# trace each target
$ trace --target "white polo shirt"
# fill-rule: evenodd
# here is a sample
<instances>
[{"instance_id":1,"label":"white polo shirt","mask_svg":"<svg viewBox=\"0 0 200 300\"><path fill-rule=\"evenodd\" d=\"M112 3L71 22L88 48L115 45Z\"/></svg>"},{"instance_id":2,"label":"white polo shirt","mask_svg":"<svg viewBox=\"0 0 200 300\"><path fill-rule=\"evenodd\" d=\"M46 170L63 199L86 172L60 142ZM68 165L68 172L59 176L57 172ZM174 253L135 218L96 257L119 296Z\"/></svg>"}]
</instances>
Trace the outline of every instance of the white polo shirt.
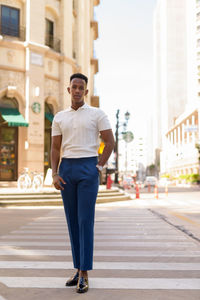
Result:
<instances>
[{"instance_id":1,"label":"white polo shirt","mask_svg":"<svg viewBox=\"0 0 200 300\"><path fill-rule=\"evenodd\" d=\"M111 129L110 123L105 113L101 109L84 104L77 111L70 107L68 109L58 112L55 116L53 120L52 127L52 136L62 135L62 157L67 158L72 158L91 157L98 156L99 138L99 132L104 130Z\"/></svg>"}]
</instances>

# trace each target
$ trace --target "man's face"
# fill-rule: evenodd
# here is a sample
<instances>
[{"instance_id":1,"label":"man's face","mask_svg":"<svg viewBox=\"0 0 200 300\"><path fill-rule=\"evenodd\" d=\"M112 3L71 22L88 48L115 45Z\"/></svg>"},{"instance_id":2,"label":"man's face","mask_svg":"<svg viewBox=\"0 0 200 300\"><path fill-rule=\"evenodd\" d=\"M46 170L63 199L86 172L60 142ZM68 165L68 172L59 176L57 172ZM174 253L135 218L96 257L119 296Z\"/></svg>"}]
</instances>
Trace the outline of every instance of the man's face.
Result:
<instances>
[{"instance_id":1,"label":"man's face","mask_svg":"<svg viewBox=\"0 0 200 300\"><path fill-rule=\"evenodd\" d=\"M78 104L84 101L84 96L86 96L88 92L86 84L84 80L79 78L75 78L71 81L70 86L69 88L68 86L68 91L71 95L71 97L73 102Z\"/></svg>"}]
</instances>

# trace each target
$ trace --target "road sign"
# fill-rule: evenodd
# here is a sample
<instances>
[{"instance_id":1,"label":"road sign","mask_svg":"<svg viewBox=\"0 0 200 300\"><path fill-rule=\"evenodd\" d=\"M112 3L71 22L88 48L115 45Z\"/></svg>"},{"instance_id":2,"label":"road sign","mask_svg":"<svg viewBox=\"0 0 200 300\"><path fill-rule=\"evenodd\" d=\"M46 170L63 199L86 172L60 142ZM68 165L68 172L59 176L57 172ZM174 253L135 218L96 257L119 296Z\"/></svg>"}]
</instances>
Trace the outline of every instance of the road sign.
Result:
<instances>
[{"instance_id":1,"label":"road sign","mask_svg":"<svg viewBox=\"0 0 200 300\"><path fill-rule=\"evenodd\" d=\"M133 133L130 131L125 132L123 135L123 139L126 140L124 141L128 143L133 141L134 137Z\"/></svg>"}]
</instances>

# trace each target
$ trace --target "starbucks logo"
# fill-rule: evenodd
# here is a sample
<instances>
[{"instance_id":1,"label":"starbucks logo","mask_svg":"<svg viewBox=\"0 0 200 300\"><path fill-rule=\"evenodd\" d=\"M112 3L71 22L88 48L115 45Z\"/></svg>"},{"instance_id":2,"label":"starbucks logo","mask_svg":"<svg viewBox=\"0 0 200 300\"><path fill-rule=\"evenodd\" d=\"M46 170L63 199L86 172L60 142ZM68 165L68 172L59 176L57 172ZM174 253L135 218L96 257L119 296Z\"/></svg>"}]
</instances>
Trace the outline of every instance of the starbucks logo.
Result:
<instances>
[{"instance_id":1,"label":"starbucks logo","mask_svg":"<svg viewBox=\"0 0 200 300\"><path fill-rule=\"evenodd\" d=\"M41 108L41 104L37 102L34 102L32 105L32 110L33 112L38 114L39 112L40 114Z\"/></svg>"}]
</instances>

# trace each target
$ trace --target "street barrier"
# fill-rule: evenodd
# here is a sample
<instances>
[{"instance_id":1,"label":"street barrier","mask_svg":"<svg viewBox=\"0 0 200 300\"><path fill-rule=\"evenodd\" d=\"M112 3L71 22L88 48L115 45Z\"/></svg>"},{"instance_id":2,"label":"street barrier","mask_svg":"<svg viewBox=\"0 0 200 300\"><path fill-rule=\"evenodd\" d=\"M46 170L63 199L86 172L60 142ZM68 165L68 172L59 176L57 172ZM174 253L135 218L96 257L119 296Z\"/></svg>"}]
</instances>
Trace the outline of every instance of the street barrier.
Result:
<instances>
[{"instance_id":1,"label":"street barrier","mask_svg":"<svg viewBox=\"0 0 200 300\"><path fill-rule=\"evenodd\" d=\"M111 178L111 177L110 173L107 177L107 181L106 186L107 189L111 189L112 183L113 182Z\"/></svg>"},{"instance_id":2,"label":"street barrier","mask_svg":"<svg viewBox=\"0 0 200 300\"><path fill-rule=\"evenodd\" d=\"M158 199L158 187L159 186L155 185L154 192L154 198L157 199Z\"/></svg>"},{"instance_id":3,"label":"street barrier","mask_svg":"<svg viewBox=\"0 0 200 300\"><path fill-rule=\"evenodd\" d=\"M165 185L165 194L167 198L168 196L168 185Z\"/></svg>"},{"instance_id":4,"label":"street barrier","mask_svg":"<svg viewBox=\"0 0 200 300\"><path fill-rule=\"evenodd\" d=\"M136 191L136 199L139 199L140 198L139 187L137 183L136 185L136 189L135 187Z\"/></svg>"}]
</instances>

